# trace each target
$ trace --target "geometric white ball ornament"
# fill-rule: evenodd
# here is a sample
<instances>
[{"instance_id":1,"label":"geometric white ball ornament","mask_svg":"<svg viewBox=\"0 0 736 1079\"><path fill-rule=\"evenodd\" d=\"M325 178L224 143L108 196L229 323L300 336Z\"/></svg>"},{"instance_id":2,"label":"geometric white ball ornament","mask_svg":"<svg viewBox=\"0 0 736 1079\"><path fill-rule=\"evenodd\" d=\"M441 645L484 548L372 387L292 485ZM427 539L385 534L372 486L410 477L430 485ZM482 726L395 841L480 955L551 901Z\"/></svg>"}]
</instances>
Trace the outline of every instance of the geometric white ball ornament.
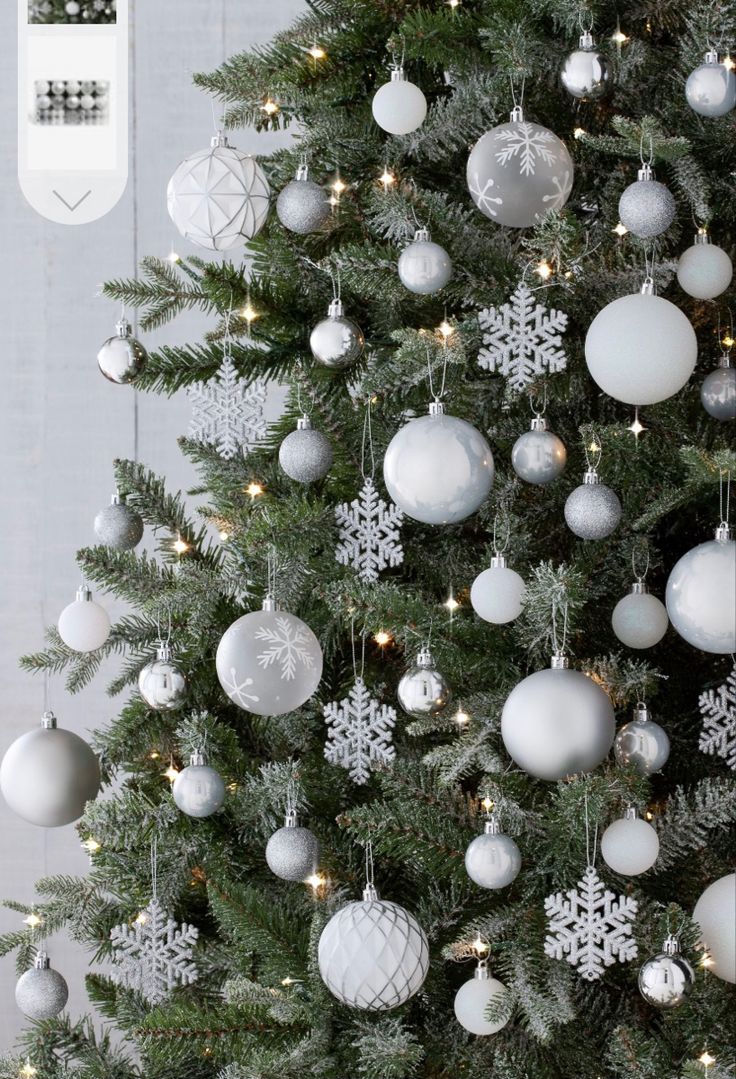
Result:
<instances>
[{"instance_id":1,"label":"geometric white ball ornament","mask_svg":"<svg viewBox=\"0 0 736 1079\"><path fill-rule=\"evenodd\" d=\"M656 830L646 821L638 817L636 808L628 807L624 816L608 826L601 837L601 854L605 862L613 871L626 876L634 876L645 872L653 866L659 854L659 840Z\"/></svg>"},{"instance_id":2,"label":"geometric white ball ornament","mask_svg":"<svg viewBox=\"0 0 736 1079\"><path fill-rule=\"evenodd\" d=\"M507 989L501 982L491 976L486 960L481 960L472 978L464 983L457 992L454 1003L455 1016L460 1024L471 1033L480 1036L492 1035L502 1029L509 1021L509 1014L500 1019L490 1020L485 1018L486 1010L491 1003L498 1006L507 995Z\"/></svg>"},{"instance_id":3,"label":"geometric white ball ornament","mask_svg":"<svg viewBox=\"0 0 736 1079\"><path fill-rule=\"evenodd\" d=\"M93 651L102 646L108 639L111 628L110 620L105 609L92 600L91 590L83 584L77 591L75 600L64 608L59 616L57 627L59 635L65 644L74 651L81 652Z\"/></svg>"},{"instance_id":4,"label":"geometric white ball ornament","mask_svg":"<svg viewBox=\"0 0 736 1079\"><path fill-rule=\"evenodd\" d=\"M714 654L729 654L736 651L736 605L733 600L736 593L736 542L732 539L728 526L722 524L716 531L714 540L700 544L683 555L671 571L666 588L666 605L670 621L678 634L694 647Z\"/></svg>"},{"instance_id":5,"label":"geometric white ball ornament","mask_svg":"<svg viewBox=\"0 0 736 1079\"><path fill-rule=\"evenodd\" d=\"M728 983L736 983L736 878L736 874L732 873L717 880L706 889L698 900L693 913L693 920L698 923L702 932L702 940L712 962L709 971Z\"/></svg>"},{"instance_id":6,"label":"geometric white ball ornament","mask_svg":"<svg viewBox=\"0 0 736 1079\"><path fill-rule=\"evenodd\" d=\"M677 279L682 289L692 297L705 300L714 298L724 292L730 285L733 273L732 261L726 251L710 241L706 232L699 232L695 237L694 244L683 252L679 259L677 269Z\"/></svg>"}]
</instances>

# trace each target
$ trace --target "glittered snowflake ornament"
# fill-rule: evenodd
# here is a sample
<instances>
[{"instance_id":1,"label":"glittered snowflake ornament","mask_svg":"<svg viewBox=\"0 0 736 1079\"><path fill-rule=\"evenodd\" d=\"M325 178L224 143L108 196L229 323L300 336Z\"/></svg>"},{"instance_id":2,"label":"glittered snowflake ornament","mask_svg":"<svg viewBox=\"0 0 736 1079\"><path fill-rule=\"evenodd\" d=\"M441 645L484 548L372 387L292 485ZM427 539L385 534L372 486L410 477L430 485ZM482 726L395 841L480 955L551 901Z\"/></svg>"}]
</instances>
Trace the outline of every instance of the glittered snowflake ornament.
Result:
<instances>
[{"instance_id":1,"label":"glittered snowflake ornament","mask_svg":"<svg viewBox=\"0 0 736 1079\"><path fill-rule=\"evenodd\" d=\"M199 934L198 929L186 923L179 925L164 909L155 896L133 923L119 925L111 931L110 938L114 951L115 967L111 974L112 980L138 992L152 1005L156 1006L168 998L175 987L189 985L197 980L197 969L192 956Z\"/></svg>"},{"instance_id":2,"label":"glittered snowflake ornament","mask_svg":"<svg viewBox=\"0 0 736 1079\"><path fill-rule=\"evenodd\" d=\"M478 356L478 365L485 370L498 373L505 377L511 390L519 392L526 390L533 381L541 376L559 372L567 367L567 358L562 346L561 334L567 328L568 316L561 311L546 308L538 302L529 288L521 281L506 304L481 310L478 317L483 334L483 345Z\"/></svg>"},{"instance_id":3,"label":"glittered snowflake ornament","mask_svg":"<svg viewBox=\"0 0 736 1079\"><path fill-rule=\"evenodd\" d=\"M345 768L354 782L361 785L367 781L372 769L381 765L391 765L395 758L395 749L392 742L392 735L397 713L392 707L380 704L371 694L362 677L357 675L348 697L339 702L332 702L323 709L328 728L328 736L324 754L329 763Z\"/></svg>"},{"instance_id":4,"label":"glittered snowflake ornament","mask_svg":"<svg viewBox=\"0 0 736 1079\"><path fill-rule=\"evenodd\" d=\"M231 356L226 353L217 374L210 381L194 383L187 391L193 409L189 432L190 438L211 444L224 459L229 460L247 449L265 436L267 426L264 415L264 405L266 397L266 383L262 380L248 381L239 377Z\"/></svg>"},{"instance_id":5,"label":"glittered snowflake ornament","mask_svg":"<svg viewBox=\"0 0 736 1079\"><path fill-rule=\"evenodd\" d=\"M400 565L403 561L404 553L401 545L399 529L404 517L403 512L392 503L386 504L380 496L372 478L368 477L364 482L357 498L350 503L342 503L335 508L335 516L339 531L339 540L336 550L336 559L341 565L350 566L356 571L359 578L367 583L374 583L383 569Z\"/></svg>"},{"instance_id":6,"label":"glittered snowflake ornament","mask_svg":"<svg viewBox=\"0 0 736 1079\"><path fill-rule=\"evenodd\" d=\"M721 757L732 770L736 771L736 665L723 684L717 688L703 692L699 698L699 708L703 721L698 748L703 752Z\"/></svg>"}]
</instances>

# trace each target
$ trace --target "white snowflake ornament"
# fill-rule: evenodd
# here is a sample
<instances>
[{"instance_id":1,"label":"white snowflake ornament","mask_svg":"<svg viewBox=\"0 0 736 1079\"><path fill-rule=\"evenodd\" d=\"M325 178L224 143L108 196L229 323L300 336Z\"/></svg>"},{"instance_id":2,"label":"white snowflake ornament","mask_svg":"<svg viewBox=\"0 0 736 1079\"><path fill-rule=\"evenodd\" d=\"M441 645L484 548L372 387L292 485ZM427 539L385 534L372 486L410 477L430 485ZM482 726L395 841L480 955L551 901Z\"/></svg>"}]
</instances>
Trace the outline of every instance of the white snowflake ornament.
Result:
<instances>
[{"instance_id":1,"label":"white snowflake ornament","mask_svg":"<svg viewBox=\"0 0 736 1079\"><path fill-rule=\"evenodd\" d=\"M164 909L158 899L154 898L131 925L125 923L111 930L110 938L115 954L115 968L111 975L113 981L137 991L153 1006L162 1003L177 985L187 986L196 981L199 974L191 955L199 935L198 929L186 923L179 925Z\"/></svg>"},{"instance_id":2,"label":"white snowflake ornament","mask_svg":"<svg viewBox=\"0 0 736 1079\"><path fill-rule=\"evenodd\" d=\"M483 334L483 345L478 356L478 365L484 370L502 373L512 390L523 391L539 376L559 372L567 367L567 357L562 347L561 334L567 327L568 317L564 312L546 308L536 301L531 290L521 281L506 304L481 310L478 317Z\"/></svg>"},{"instance_id":3,"label":"white snowflake ornament","mask_svg":"<svg viewBox=\"0 0 736 1079\"><path fill-rule=\"evenodd\" d=\"M339 702L333 702L324 707L324 715L329 729L324 754L328 762L345 768L354 782L361 785L367 781L372 767L392 764L395 758L395 749L392 743L392 733L396 718L396 711L388 705L381 705L370 693L362 677L356 677L348 697Z\"/></svg>"},{"instance_id":4,"label":"white snowflake ornament","mask_svg":"<svg viewBox=\"0 0 736 1079\"><path fill-rule=\"evenodd\" d=\"M250 382L239 376L230 355L226 354L216 375L211 380L195 383L189 387L187 393L193 409L189 432L190 438L211 444L224 459L229 460L265 436L267 426L264 416L264 405L266 397L266 382L259 379Z\"/></svg>"},{"instance_id":5,"label":"white snowflake ornament","mask_svg":"<svg viewBox=\"0 0 736 1079\"><path fill-rule=\"evenodd\" d=\"M703 752L721 757L732 770L736 771L736 665L723 684L717 688L703 692L699 698L699 708L703 721L698 748Z\"/></svg>"},{"instance_id":6,"label":"white snowflake ornament","mask_svg":"<svg viewBox=\"0 0 736 1079\"><path fill-rule=\"evenodd\" d=\"M378 578L379 572L387 567L396 567L402 563L404 555L400 540L399 528L403 520L403 512L393 503L386 504L380 497L372 478L367 477L358 497L350 503L342 503L335 508L335 516L339 531L339 541L336 550L337 563L354 568L360 579L368 583L374 583Z\"/></svg>"},{"instance_id":7,"label":"white snowflake ornament","mask_svg":"<svg viewBox=\"0 0 736 1079\"><path fill-rule=\"evenodd\" d=\"M545 912L548 916L549 931L544 944L545 954L554 959L566 959L569 964L577 968L582 977L590 981L598 980L602 975L605 967L634 959L638 953L638 948L631 935L631 924L638 908L637 900L627 896L617 896L605 887L593 866L589 864L576 889L556 893L545 899Z\"/></svg>"}]
</instances>

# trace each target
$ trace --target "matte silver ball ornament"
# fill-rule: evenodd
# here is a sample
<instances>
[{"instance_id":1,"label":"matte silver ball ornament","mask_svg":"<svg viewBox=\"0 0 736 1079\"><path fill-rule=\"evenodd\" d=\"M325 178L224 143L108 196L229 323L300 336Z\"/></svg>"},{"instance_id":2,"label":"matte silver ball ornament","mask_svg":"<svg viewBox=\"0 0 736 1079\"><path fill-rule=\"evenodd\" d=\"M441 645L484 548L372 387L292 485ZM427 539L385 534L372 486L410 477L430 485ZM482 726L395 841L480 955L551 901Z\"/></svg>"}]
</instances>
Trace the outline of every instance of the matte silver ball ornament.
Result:
<instances>
[{"instance_id":1,"label":"matte silver ball ornament","mask_svg":"<svg viewBox=\"0 0 736 1079\"><path fill-rule=\"evenodd\" d=\"M575 99L597 101L607 94L613 82L611 65L607 57L596 48L591 33L587 31L580 36L578 49L569 54L564 63L560 74L562 85Z\"/></svg>"},{"instance_id":2,"label":"matte silver ball ornament","mask_svg":"<svg viewBox=\"0 0 736 1079\"><path fill-rule=\"evenodd\" d=\"M723 116L733 109L736 104L736 77L734 71L719 61L717 50L710 49L705 55L704 62L692 71L686 82L685 89L686 100L693 111L705 117L712 118Z\"/></svg>"},{"instance_id":3,"label":"matte silver ball ornament","mask_svg":"<svg viewBox=\"0 0 736 1079\"><path fill-rule=\"evenodd\" d=\"M326 367L338 370L345 368L359 359L364 350L365 340L362 330L355 322L345 316L345 309L341 300L335 298L329 305L327 318L323 319L315 326L310 335L310 348L314 357Z\"/></svg>"},{"instance_id":4,"label":"matte silver ball ornament","mask_svg":"<svg viewBox=\"0 0 736 1079\"><path fill-rule=\"evenodd\" d=\"M172 788L172 796L177 807L188 816L201 819L211 816L221 808L225 799L225 784L218 772L208 764L204 753L196 752L191 755L189 764L176 775Z\"/></svg>"},{"instance_id":5,"label":"matte silver ball ornament","mask_svg":"<svg viewBox=\"0 0 736 1079\"><path fill-rule=\"evenodd\" d=\"M624 190L620 198L618 208L620 221L630 232L641 238L652 238L661 234L672 224L676 213L676 205L674 197L666 186L653 178L653 173L650 165L646 164L638 171L638 179Z\"/></svg>"},{"instance_id":6,"label":"matte silver ball ornament","mask_svg":"<svg viewBox=\"0 0 736 1079\"><path fill-rule=\"evenodd\" d=\"M726 354L720 357L718 367L706 376L701 386L701 402L706 412L714 418L722 422L736 419L736 369L731 366L730 357Z\"/></svg>"},{"instance_id":7,"label":"matte silver ball ornament","mask_svg":"<svg viewBox=\"0 0 736 1079\"><path fill-rule=\"evenodd\" d=\"M617 602L612 614L612 627L617 638L628 647L639 649L649 648L659 643L666 633L669 623L666 609L663 603L649 592L645 583L640 580L633 583L630 593Z\"/></svg>"},{"instance_id":8,"label":"matte silver ball ornament","mask_svg":"<svg viewBox=\"0 0 736 1079\"><path fill-rule=\"evenodd\" d=\"M449 281L452 275L452 262L445 249L431 240L431 235L425 227L416 231L413 239L401 253L398 262L398 272L402 284L413 293L424 295L432 294L442 289Z\"/></svg>"},{"instance_id":9,"label":"matte silver ball ornament","mask_svg":"<svg viewBox=\"0 0 736 1079\"><path fill-rule=\"evenodd\" d=\"M297 429L286 436L279 447L279 464L283 472L291 479L299 483L308 484L323 479L333 464L333 453L331 445L324 433L313 428L309 417L305 415L297 420Z\"/></svg>"},{"instance_id":10,"label":"matte silver ball ornament","mask_svg":"<svg viewBox=\"0 0 736 1079\"><path fill-rule=\"evenodd\" d=\"M111 503L97 514L94 521L94 531L101 543L116 550L131 550L139 543L143 536L144 526L143 520L139 513L127 505L124 499L117 492L112 496Z\"/></svg>"},{"instance_id":11,"label":"matte silver ball ornament","mask_svg":"<svg viewBox=\"0 0 736 1079\"><path fill-rule=\"evenodd\" d=\"M565 445L559 437L548 429L547 422L543 416L535 416L531 422L531 429L520 436L516 441L512 449L512 466L517 475L530 484L545 485L552 482L562 474L566 466L567 456Z\"/></svg>"},{"instance_id":12,"label":"matte silver ball ornament","mask_svg":"<svg viewBox=\"0 0 736 1079\"><path fill-rule=\"evenodd\" d=\"M664 942L663 951L642 964L638 977L638 986L641 994L647 1002L655 1007L665 1010L677 1007L684 1003L690 995L695 983L695 973L691 965L681 954L678 939L670 934Z\"/></svg>"},{"instance_id":13,"label":"matte silver ball ornament","mask_svg":"<svg viewBox=\"0 0 736 1079\"><path fill-rule=\"evenodd\" d=\"M302 235L318 231L323 228L330 218L332 210L328 195L322 187L310 179L307 164L301 164L297 171L296 178L288 183L279 193L276 204L276 212L281 223L290 231Z\"/></svg>"},{"instance_id":14,"label":"matte silver ball ornament","mask_svg":"<svg viewBox=\"0 0 736 1079\"><path fill-rule=\"evenodd\" d=\"M622 511L620 500L613 490L601 483L597 471L589 468L584 474L583 483L572 491L565 503L564 514L567 525L575 535L585 540L598 540L609 537L621 521Z\"/></svg>"},{"instance_id":15,"label":"matte silver ball ornament","mask_svg":"<svg viewBox=\"0 0 736 1079\"><path fill-rule=\"evenodd\" d=\"M433 655L427 648L423 648L417 655L415 664L403 675L399 683L397 692L399 701L404 711L415 719L438 715L447 707L452 697L452 692L445 678L436 667Z\"/></svg>"},{"instance_id":16,"label":"matte silver ball ornament","mask_svg":"<svg viewBox=\"0 0 736 1079\"><path fill-rule=\"evenodd\" d=\"M305 881L316 872L320 854L320 845L315 835L307 828L298 825L297 814L292 810L287 813L284 826L271 835L266 846L265 857L270 870L277 876L288 881Z\"/></svg>"},{"instance_id":17,"label":"matte silver ball ornament","mask_svg":"<svg viewBox=\"0 0 736 1079\"><path fill-rule=\"evenodd\" d=\"M108 380L118 384L128 384L133 382L143 369L148 359L147 351L132 335L132 328L129 322L123 318L116 325L116 335L106 340L98 352L97 360L100 371Z\"/></svg>"},{"instance_id":18,"label":"matte silver ball ornament","mask_svg":"<svg viewBox=\"0 0 736 1079\"><path fill-rule=\"evenodd\" d=\"M147 705L155 710L165 712L176 710L182 706L185 700L187 689L185 676L173 657L173 652L170 643L161 641L158 646L156 659L145 665L139 673L138 684L140 693Z\"/></svg>"},{"instance_id":19,"label":"matte silver ball ornament","mask_svg":"<svg viewBox=\"0 0 736 1079\"><path fill-rule=\"evenodd\" d=\"M485 822L484 832L472 840L465 853L465 867L469 877L480 887L488 889L499 889L508 886L517 876L521 867L521 855L518 847L512 838L502 833L497 819L493 816Z\"/></svg>"},{"instance_id":20,"label":"matte silver ball ornament","mask_svg":"<svg viewBox=\"0 0 736 1079\"><path fill-rule=\"evenodd\" d=\"M69 992L67 982L59 972L51 968L48 954L40 950L36 956L33 967L23 973L16 983L15 998L19 1009L29 1018L35 1020L49 1019L59 1014L67 1004Z\"/></svg>"},{"instance_id":21,"label":"matte silver ball ornament","mask_svg":"<svg viewBox=\"0 0 736 1079\"><path fill-rule=\"evenodd\" d=\"M736 606L733 601L736 590L736 543L731 537L730 528L724 523L717 528L714 540L698 545L682 556L671 571L666 588L666 605L670 621L677 632L691 645L704 651L717 654L730 654L736 651Z\"/></svg>"},{"instance_id":22,"label":"matte silver ball ornament","mask_svg":"<svg viewBox=\"0 0 736 1079\"><path fill-rule=\"evenodd\" d=\"M711 242L705 230L700 230L696 235L692 246L685 250L678 260L677 273L678 283L685 292L697 299L712 299L723 293L730 285L733 274L732 261L726 251Z\"/></svg>"},{"instance_id":23,"label":"matte silver ball ornament","mask_svg":"<svg viewBox=\"0 0 736 1079\"><path fill-rule=\"evenodd\" d=\"M651 718L646 704L638 703L634 710L634 718L620 728L616 735L614 743L614 756L621 767L633 767L641 776L649 776L661 770L667 762L670 752L670 740L664 729Z\"/></svg>"}]
</instances>

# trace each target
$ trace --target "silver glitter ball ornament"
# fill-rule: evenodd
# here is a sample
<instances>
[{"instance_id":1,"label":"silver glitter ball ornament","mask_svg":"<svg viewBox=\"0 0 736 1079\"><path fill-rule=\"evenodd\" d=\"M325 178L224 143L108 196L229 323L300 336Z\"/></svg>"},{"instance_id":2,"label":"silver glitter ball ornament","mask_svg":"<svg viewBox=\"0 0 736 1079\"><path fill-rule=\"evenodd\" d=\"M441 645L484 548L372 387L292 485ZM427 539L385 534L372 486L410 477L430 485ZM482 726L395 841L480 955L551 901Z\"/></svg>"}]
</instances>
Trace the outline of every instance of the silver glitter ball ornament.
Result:
<instances>
[{"instance_id":1,"label":"silver glitter ball ornament","mask_svg":"<svg viewBox=\"0 0 736 1079\"><path fill-rule=\"evenodd\" d=\"M422 295L432 294L442 289L449 281L452 275L452 263L448 254L443 247L431 240L430 233L425 227L416 231L412 242L405 247L398 260L398 271L401 282L411 292Z\"/></svg>"},{"instance_id":2,"label":"silver glitter ball ornament","mask_svg":"<svg viewBox=\"0 0 736 1079\"><path fill-rule=\"evenodd\" d=\"M310 335L310 346L313 356L326 367L334 369L343 369L359 359L363 352L365 343L364 335L357 324L345 316L344 306L341 300L335 298L330 304L327 317L316 325Z\"/></svg>"},{"instance_id":3,"label":"silver glitter ball ornament","mask_svg":"<svg viewBox=\"0 0 736 1079\"><path fill-rule=\"evenodd\" d=\"M205 755L201 751L191 755L189 764L176 776L172 788L173 799L178 808L187 815L196 818L206 818L218 811L223 805L225 798L225 785L223 779L215 769L208 765Z\"/></svg>"},{"instance_id":4,"label":"silver glitter ball ornament","mask_svg":"<svg viewBox=\"0 0 736 1079\"><path fill-rule=\"evenodd\" d=\"M512 449L512 466L517 475L528 483L538 485L546 485L561 475L566 466L567 456L565 445L559 437L548 429L546 419L540 415L531 420L531 429L520 436L516 441Z\"/></svg>"},{"instance_id":5,"label":"silver glitter ball ornament","mask_svg":"<svg viewBox=\"0 0 736 1079\"><path fill-rule=\"evenodd\" d=\"M630 593L620 599L612 612L612 627L617 638L628 647L642 649L653 647L663 638L667 630L669 623L665 606L658 598L650 594L645 583L637 580L632 586Z\"/></svg>"},{"instance_id":6,"label":"silver glitter ball ornament","mask_svg":"<svg viewBox=\"0 0 736 1079\"><path fill-rule=\"evenodd\" d=\"M573 533L584 540L599 540L607 537L615 530L621 520L622 512L621 502L615 492L601 482L595 469L589 469L584 475L583 484L574 489L566 500L564 511L566 523Z\"/></svg>"},{"instance_id":7,"label":"silver glitter ball ornament","mask_svg":"<svg viewBox=\"0 0 736 1079\"><path fill-rule=\"evenodd\" d=\"M399 701L404 711L415 719L438 715L445 709L451 700L452 694L445 678L436 668L433 654L424 647L418 654L414 665L404 674L399 683L397 692Z\"/></svg>"},{"instance_id":8,"label":"silver glitter ball ornament","mask_svg":"<svg viewBox=\"0 0 736 1079\"><path fill-rule=\"evenodd\" d=\"M687 1000L695 984L695 974L691 964L681 955L678 939L671 935L664 942L663 951L645 962L641 968L638 977L638 987L645 1000L650 1004L661 1009L669 1009L677 1007Z\"/></svg>"},{"instance_id":9,"label":"silver glitter ball ornament","mask_svg":"<svg viewBox=\"0 0 736 1079\"><path fill-rule=\"evenodd\" d=\"M297 421L297 429L286 436L279 447L279 464L284 473L294 481L305 484L313 483L324 478L333 463L333 452L329 441L323 433L313 428L309 417L305 415Z\"/></svg>"},{"instance_id":10,"label":"silver glitter ball ornament","mask_svg":"<svg viewBox=\"0 0 736 1079\"><path fill-rule=\"evenodd\" d=\"M671 225L675 217L676 209L675 199L667 187L654 179L651 167L647 164L642 166L638 173L638 179L624 190L620 198L618 208L620 221L630 232L641 238L652 238L661 234Z\"/></svg>"},{"instance_id":11,"label":"silver glitter ball ornament","mask_svg":"<svg viewBox=\"0 0 736 1079\"><path fill-rule=\"evenodd\" d=\"M101 543L116 550L131 550L139 543L143 536L144 526L141 516L126 504L123 498L116 492L112 497L110 505L106 507L97 514L94 521L94 531Z\"/></svg>"},{"instance_id":12,"label":"silver glitter ball ornament","mask_svg":"<svg viewBox=\"0 0 736 1079\"><path fill-rule=\"evenodd\" d=\"M728 355L724 355L720 358L718 367L707 375L701 386L701 401L706 412L714 418L722 422L736 419L736 370L730 364L730 359Z\"/></svg>"},{"instance_id":13,"label":"silver glitter ball ornament","mask_svg":"<svg viewBox=\"0 0 736 1079\"><path fill-rule=\"evenodd\" d=\"M128 384L134 381L141 372L147 361L148 357L146 350L132 335L132 327L123 317L116 325L116 335L106 340L97 354L97 361L101 372L109 380L117 384Z\"/></svg>"},{"instance_id":14,"label":"silver glitter ball ornament","mask_svg":"<svg viewBox=\"0 0 736 1079\"><path fill-rule=\"evenodd\" d=\"M485 822L484 833L474 838L469 845L465 854L465 867L469 876L478 886L488 889L498 889L508 886L517 876L521 867L521 855L518 847L512 838L501 833L499 823L494 816Z\"/></svg>"},{"instance_id":15,"label":"silver glitter ball ornament","mask_svg":"<svg viewBox=\"0 0 736 1079\"><path fill-rule=\"evenodd\" d=\"M157 658L144 666L139 675L138 684L141 695L148 706L158 711L166 712L176 710L182 706L186 697L186 679L179 666L174 660L171 645L166 642L160 642L157 651Z\"/></svg>"},{"instance_id":16,"label":"silver glitter ball ornament","mask_svg":"<svg viewBox=\"0 0 736 1079\"><path fill-rule=\"evenodd\" d=\"M560 75L563 86L575 99L599 101L612 87L612 69L608 58L597 49L590 32L586 31L580 37L578 49L569 54L564 63Z\"/></svg>"},{"instance_id":17,"label":"silver glitter ball ornament","mask_svg":"<svg viewBox=\"0 0 736 1079\"><path fill-rule=\"evenodd\" d=\"M68 998L68 986L62 975L57 971L51 968L48 956L45 952L38 952L33 967L22 974L16 983L15 996L18 1007L27 1017L36 1020L50 1019L59 1014L66 1005Z\"/></svg>"},{"instance_id":18,"label":"silver glitter ball ornament","mask_svg":"<svg viewBox=\"0 0 736 1079\"><path fill-rule=\"evenodd\" d=\"M693 646L709 653L728 654L736 652L736 606L733 601L736 594L736 544L727 525L722 524L717 528L714 540L698 545L682 556L671 571L666 588L666 605L670 621L680 636Z\"/></svg>"},{"instance_id":19,"label":"silver glitter ball ornament","mask_svg":"<svg viewBox=\"0 0 736 1079\"><path fill-rule=\"evenodd\" d=\"M710 49L706 54L703 63L693 70L686 81L685 94L689 106L700 115L710 118L723 116L736 106L736 74L723 63L719 63L718 52Z\"/></svg>"},{"instance_id":20,"label":"silver glitter ball ornament","mask_svg":"<svg viewBox=\"0 0 736 1079\"><path fill-rule=\"evenodd\" d=\"M303 882L315 873L319 862L320 848L318 840L309 829L298 825L296 811L289 811L286 816L285 825L274 833L268 840L265 855L268 866L275 875L285 880Z\"/></svg>"},{"instance_id":21,"label":"silver glitter ball ornament","mask_svg":"<svg viewBox=\"0 0 736 1079\"><path fill-rule=\"evenodd\" d=\"M328 195L322 187L309 178L307 164L301 164L297 171L296 178L288 183L280 192L276 204L277 216L284 227L293 232L302 235L318 231L325 225L330 218L332 210Z\"/></svg>"},{"instance_id":22,"label":"silver glitter ball ornament","mask_svg":"<svg viewBox=\"0 0 736 1079\"><path fill-rule=\"evenodd\" d=\"M646 704L638 702L634 711L634 718L620 728L616 735L614 743L614 754L617 761L622 767L632 767L642 776L648 776L661 770L669 758L670 748L670 741L667 734L662 727L651 719Z\"/></svg>"}]
</instances>

